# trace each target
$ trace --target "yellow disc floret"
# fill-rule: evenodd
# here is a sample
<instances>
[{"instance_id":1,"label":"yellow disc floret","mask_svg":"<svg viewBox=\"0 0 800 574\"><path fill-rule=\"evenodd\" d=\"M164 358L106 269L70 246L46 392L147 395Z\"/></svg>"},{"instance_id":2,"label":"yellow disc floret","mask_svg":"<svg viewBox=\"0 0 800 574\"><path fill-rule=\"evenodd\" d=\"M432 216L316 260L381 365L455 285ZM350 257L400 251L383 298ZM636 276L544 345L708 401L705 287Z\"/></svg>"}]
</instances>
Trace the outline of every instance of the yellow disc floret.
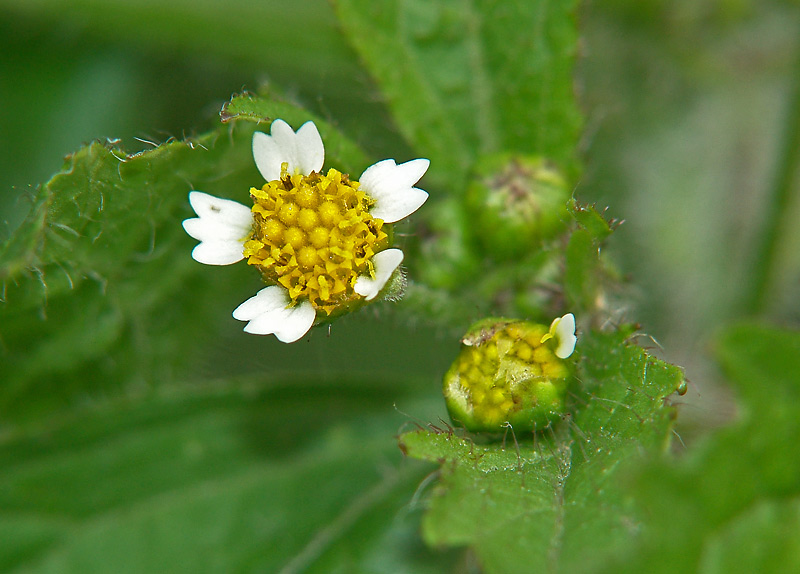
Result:
<instances>
[{"instance_id":1,"label":"yellow disc floret","mask_svg":"<svg viewBox=\"0 0 800 574\"><path fill-rule=\"evenodd\" d=\"M286 288L292 301L308 299L315 309L324 311L329 315L337 308L356 298L353 287L360 274L375 277L371 257L387 247L388 239L383 220L372 217L369 212L373 202L347 175L331 168L326 175L314 172L309 175L288 174L284 163L280 179L266 183L261 189L251 188L250 193L253 200L254 228L252 235L244 244L244 254L250 265L255 265L266 279Z\"/></svg>"},{"instance_id":2,"label":"yellow disc floret","mask_svg":"<svg viewBox=\"0 0 800 574\"><path fill-rule=\"evenodd\" d=\"M542 429L550 422L558 418L564 410L566 387L569 370L567 366L542 339L547 332L547 327L529 322L498 319L490 319L480 323L462 339L462 351L445 376L443 388L448 410L454 423L473 431L501 432L507 422L521 431Z\"/></svg>"}]
</instances>

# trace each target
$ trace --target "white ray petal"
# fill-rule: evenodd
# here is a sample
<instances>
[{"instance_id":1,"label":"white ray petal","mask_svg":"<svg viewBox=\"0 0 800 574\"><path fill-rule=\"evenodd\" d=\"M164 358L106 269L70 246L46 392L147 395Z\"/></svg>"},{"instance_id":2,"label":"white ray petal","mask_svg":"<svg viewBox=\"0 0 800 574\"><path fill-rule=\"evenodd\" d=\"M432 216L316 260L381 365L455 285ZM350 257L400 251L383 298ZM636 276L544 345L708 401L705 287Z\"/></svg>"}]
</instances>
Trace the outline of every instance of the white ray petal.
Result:
<instances>
[{"instance_id":1,"label":"white ray petal","mask_svg":"<svg viewBox=\"0 0 800 574\"><path fill-rule=\"evenodd\" d=\"M307 122L295 133L285 121L276 118L271 124L270 135L260 132L255 132L253 138L253 152L255 163L261 174L267 181L272 181L280 178L282 163L287 163L289 173L299 172L303 175L307 175L314 171L320 171L324 162L324 146L314 122Z\"/></svg>"},{"instance_id":2,"label":"white ray petal","mask_svg":"<svg viewBox=\"0 0 800 574\"><path fill-rule=\"evenodd\" d=\"M296 135L294 131L288 123L280 119L275 119L270 126L270 136L281 154L289 164L288 171L292 174L298 165L296 154Z\"/></svg>"},{"instance_id":3,"label":"white ray petal","mask_svg":"<svg viewBox=\"0 0 800 574\"><path fill-rule=\"evenodd\" d=\"M372 259L375 272L375 278L364 275L358 277L354 286L354 291L365 298L368 301L374 299L384 287L389 279L402 261L404 256L402 251L398 249L387 249L374 255Z\"/></svg>"},{"instance_id":4,"label":"white ray petal","mask_svg":"<svg viewBox=\"0 0 800 574\"><path fill-rule=\"evenodd\" d=\"M198 191L190 191L189 196L190 204L197 215L202 219L210 221L233 228L242 229L249 231L253 221L251 209L235 201L216 197L206 193Z\"/></svg>"},{"instance_id":5,"label":"white ray petal","mask_svg":"<svg viewBox=\"0 0 800 574\"><path fill-rule=\"evenodd\" d=\"M237 262L244 258L242 241L203 241L193 248L191 257L200 263L208 265L229 265Z\"/></svg>"},{"instance_id":6,"label":"white ray petal","mask_svg":"<svg viewBox=\"0 0 800 574\"><path fill-rule=\"evenodd\" d=\"M252 147L254 160L259 171L266 181L273 181L280 178L281 166L284 161L288 161L279 149L272 137L262 132L255 132L253 136Z\"/></svg>"},{"instance_id":7,"label":"white ray petal","mask_svg":"<svg viewBox=\"0 0 800 574\"><path fill-rule=\"evenodd\" d=\"M367 168L358 180L369 188L400 189L411 187L419 181L426 172L430 164L430 160L419 158L398 165L393 159L382 160Z\"/></svg>"},{"instance_id":8,"label":"white ray petal","mask_svg":"<svg viewBox=\"0 0 800 574\"><path fill-rule=\"evenodd\" d=\"M310 302L305 301L293 307L289 307L290 301L288 294L284 288L277 286L271 286L261 290L253 297L247 300L234 310L233 315L236 320L249 321L244 328L245 332L264 335L273 334L280 340L287 343L294 342L306 334L313 324L317 314Z\"/></svg>"},{"instance_id":9,"label":"white ray petal","mask_svg":"<svg viewBox=\"0 0 800 574\"><path fill-rule=\"evenodd\" d=\"M189 195L190 204L199 217L184 220L182 224L187 234L201 242L192 250L192 258L201 263L211 265L228 265L243 259L243 244L252 229L253 220L250 209L234 201L220 198L198 191L192 191Z\"/></svg>"},{"instance_id":10,"label":"white ray petal","mask_svg":"<svg viewBox=\"0 0 800 574\"><path fill-rule=\"evenodd\" d=\"M308 121L299 128L296 134L297 156L298 166L302 174L307 175L312 172L321 172L324 162L324 145L320 135L316 126L313 121Z\"/></svg>"},{"instance_id":11,"label":"white ray petal","mask_svg":"<svg viewBox=\"0 0 800 574\"><path fill-rule=\"evenodd\" d=\"M409 188L400 192L396 192L388 194L381 199L376 201L375 206L370 210L370 214L374 217L382 220L387 223L394 223L407 217L413 213L427 201L428 197L428 193L423 190L416 188Z\"/></svg>"},{"instance_id":12,"label":"white ray petal","mask_svg":"<svg viewBox=\"0 0 800 574\"><path fill-rule=\"evenodd\" d=\"M388 223L393 223L406 217L418 209L428 199L428 193L423 190L412 186L426 173L430 163L428 159L417 159L398 165L391 159L378 162L366 169L359 180L362 189L376 202L370 212L373 217L379 218Z\"/></svg>"},{"instance_id":13,"label":"white ray petal","mask_svg":"<svg viewBox=\"0 0 800 574\"><path fill-rule=\"evenodd\" d=\"M290 309L290 314L274 333L279 340L285 343L291 343L296 341L303 337L312 327L317 313L309 301L304 301Z\"/></svg>"},{"instance_id":14,"label":"white ray petal","mask_svg":"<svg viewBox=\"0 0 800 574\"><path fill-rule=\"evenodd\" d=\"M575 332L575 319L573 313L569 313L556 320L554 337L558 342L558 346L554 353L561 359L566 359L573 353L577 340Z\"/></svg>"},{"instance_id":15,"label":"white ray petal","mask_svg":"<svg viewBox=\"0 0 800 574\"><path fill-rule=\"evenodd\" d=\"M199 241L240 241L249 235L251 230L253 221L251 216L246 226L231 225L206 217L204 218L195 218L184 220L182 223L184 230L193 238Z\"/></svg>"},{"instance_id":16,"label":"white ray petal","mask_svg":"<svg viewBox=\"0 0 800 574\"><path fill-rule=\"evenodd\" d=\"M255 317L247 323L243 329L246 333L264 335L274 334L280 327L290 316L290 310L285 308L264 313Z\"/></svg>"},{"instance_id":17,"label":"white ray petal","mask_svg":"<svg viewBox=\"0 0 800 574\"><path fill-rule=\"evenodd\" d=\"M419 158L397 165L394 175L399 186L406 187L410 187L417 183L425 174L430 165L429 159Z\"/></svg>"},{"instance_id":18,"label":"white ray petal","mask_svg":"<svg viewBox=\"0 0 800 574\"><path fill-rule=\"evenodd\" d=\"M258 293L241 304L233 311L233 317L238 320L245 321L249 321L262 314L281 309L285 309L290 304L290 299L287 292L284 288L277 286L272 286L261 289Z\"/></svg>"}]
</instances>

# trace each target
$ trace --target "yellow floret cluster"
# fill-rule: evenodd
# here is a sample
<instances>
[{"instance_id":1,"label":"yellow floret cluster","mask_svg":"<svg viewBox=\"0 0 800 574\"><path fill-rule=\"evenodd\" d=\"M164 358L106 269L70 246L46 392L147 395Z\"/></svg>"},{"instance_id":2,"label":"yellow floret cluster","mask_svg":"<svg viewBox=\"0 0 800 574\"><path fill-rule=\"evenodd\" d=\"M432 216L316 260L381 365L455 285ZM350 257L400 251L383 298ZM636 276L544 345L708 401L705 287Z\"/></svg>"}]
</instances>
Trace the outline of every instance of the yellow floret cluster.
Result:
<instances>
[{"instance_id":1,"label":"yellow floret cluster","mask_svg":"<svg viewBox=\"0 0 800 574\"><path fill-rule=\"evenodd\" d=\"M307 298L316 309L329 314L355 297L353 286L360 275L375 276L371 257L388 246L389 237L383 228L383 220L371 217L369 210L374 202L346 175L332 168L325 175L312 172L309 176L287 174L285 163L281 178L267 183L261 189L251 188L250 193L253 200L254 227L253 234L244 244L244 254L249 264L257 267L264 278L286 288L292 301Z\"/></svg>"},{"instance_id":2,"label":"yellow floret cluster","mask_svg":"<svg viewBox=\"0 0 800 574\"><path fill-rule=\"evenodd\" d=\"M542 408L549 411L560 402L556 397L561 394L562 381L569 375L565 362L555 356L550 346L541 341L548 331L546 326L520 322L505 325L485 338L463 347L461 353L445 379L445 394L462 400L454 400L454 404L459 404L460 417L469 419L461 421L471 430L499 429L505 421L515 421L515 415L521 411ZM544 399L544 403L539 403L540 398Z\"/></svg>"}]
</instances>

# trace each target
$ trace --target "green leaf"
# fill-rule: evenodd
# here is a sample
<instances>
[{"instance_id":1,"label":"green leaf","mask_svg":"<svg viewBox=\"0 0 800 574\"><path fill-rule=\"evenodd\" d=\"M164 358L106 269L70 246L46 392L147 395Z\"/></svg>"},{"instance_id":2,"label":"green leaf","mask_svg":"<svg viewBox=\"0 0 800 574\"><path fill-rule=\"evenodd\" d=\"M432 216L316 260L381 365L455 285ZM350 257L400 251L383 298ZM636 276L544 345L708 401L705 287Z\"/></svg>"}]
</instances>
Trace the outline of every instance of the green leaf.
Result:
<instances>
[{"instance_id":1,"label":"green leaf","mask_svg":"<svg viewBox=\"0 0 800 574\"><path fill-rule=\"evenodd\" d=\"M649 519L638 548L608 572L694 572L784 572L796 570L800 562L800 544L797 539L800 463L797 447L800 437L800 333L752 324L743 324L727 329L719 338L716 355L739 394L742 404L742 418L736 425L719 431L677 460L670 458L653 461L641 469L634 484L634 493L644 506Z\"/></svg>"},{"instance_id":2,"label":"green leaf","mask_svg":"<svg viewBox=\"0 0 800 574\"><path fill-rule=\"evenodd\" d=\"M796 499L787 500L761 501L735 518L729 525L725 525L707 539L699 570L709 573L746 572L774 573L800 571L800 545L797 541L797 534L800 530L800 500Z\"/></svg>"},{"instance_id":3,"label":"green leaf","mask_svg":"<svg viewBox=\"0 0 800 574\"><path fill-rule=\"evenodd\" d=\"M420 431L401 435L400 445L409 456L442 463L441 481L432 494L423 525L423 534L430 545L471 545L487 572L510 573L537 570L552 572L588 572L625 549L641 521L640 511L619 483L622 461L639 458L643 451L661 451L668 445L673 410L663 401L683 381L682 371L649 356L643 349L625 342L629 333L604 334L593 332L580 337L576 352L580 354L570 413L563 423L534 437L533 444L528 437L518 437L519 453L508 434L504 443L476 444L473 440L449 433Z\"/></svg>"},{"instance_id":4,"label":"green leaf","mask_svg":"<svg viewBox=\"0 0 800 574\"><path fill-rule=\"evenodd\" d=\"M577 229L570 236L565 253L564 285L568 308L573 309L580 313L593 309L596 295L599 288L599 270L600 264L599 247L588 230Z\"/></svg>"},{"instance_id":5,"label":"green leaf","mask_svg":"<svg viewBox=\"0 0 800 574\"><path fill-rule=\"evenodd\" d=\"M592 206L583 205L572 198L567 204L568 210L579 226L570 236L565 250L564 289L568 308L579 314L588 313L594 311L609 274L608 264L601 256L601 248L616 226L616 221L609 221Z\"/></svg>"},{"instance_id":6,"label":"green leaf","mask_svg":"<svg viewBox=\"0 0 800 574\"><path fill-rule=\"evenodd\" d=\"M194 242L182 229L181 220L192 216L186 195L194 188L247 203L249 187L262 181L252 160L251 141L259 109L290 114L298 123L310 116L285 104L266 104L249 97L231 102L240 115L250 106L246 122L227 116L230 123L198 138L165 143L152 150L135 155L95 142L68 157L64 169L40 188L29 216L0 250L0 276L3 301L0 305L0 359L4 379L0 383L0 413L5 424L111 390L118 392L128 384L151 385L173 379L173 374L202 352L201 343L213 336L222 325L231 324L230 311L257 289L260 280L246 265L212 269L192 261L190 254ZM363 153L325 124L325 132L333 142L327 161L363 163Z\"/></svg>"},{"instance_id":7,"label":"green leaf","mask_svg":"<svg viewBox=\"0 0 800 574\"><path fill-rule=\"evenodd\" d=\"M577 4L572 0L517 0L499 3L493 0L395 1L379 4L365 0L338 0L334 4L342 28L380 86L401 131L418 152L432 160L432 176L447 189L459 191L477 155L507 150L547 157L574 174L576 166L575 152L581 120L573 93L572 71L576 50L577 37L573 14Z\"/></svg>"},{"instance_id":8,"label":"green leaf","mask_svg":"<svg viewBox=\"0 0 800 574\"><path fill-rule=\"evenodd\" d=\"M595 241L599 243L608 238L618 224L614 219L610 221L592 205L586 205L582 204L572 197L567 203L567 207L569 212L578 224L589 233L590 237Z\"/></svg>"},{"instance_id":9,"label":"green leaf","mask_svg":"<svg viewBox=\"0 0 800 574\"><path fill-rule=\"evenodd\" d=\"M409 402L411 395L395 382L338 380L327 385L314 381L266 382L263 377L187 384L159 396L102 402L94 410L47 423L24 435L5 436L0 443L0 572L207 572L212 571L313 572L438 572L453 560L451 555L434 556L415 535L415 514L404 508L426 470L417 464L403 464L391 438L401 420L392 410L392 401Z\"/></svg>"},{"instance_id":10,"label":"green leaf","mask_svg":"<svg viewBox=\"0 0 800 574\"><path fill-rule=\"evenodd\" d=\"M198 267L187 257L191 244L179 224L186 214L187 192L196 186L208 189L224 164L229 171L236 163L228 141L209 135L192 142L173 142L134 157L95 142L69 157L64 170L40 189L31 213L0 253L0 277L3 281L4 302L0 308L0 329L4 342L2 358L5 376L0 392L0 411L14 418L31 409L43 409L71 394L97 391L109 378L120 383L127 377L156 378L184 357L180 338L172 334L198 325L206 316L191 309L205 309L202 284L198 282ZM233 189L244 185L241 179L227 178ZM81 368L96 376L73 378ZM193 282L198 289L184 291L183 286ZM236 150L245 148L240 139ZM197 340L188 334L189 344Z\"/></svg>"}]
</instances>

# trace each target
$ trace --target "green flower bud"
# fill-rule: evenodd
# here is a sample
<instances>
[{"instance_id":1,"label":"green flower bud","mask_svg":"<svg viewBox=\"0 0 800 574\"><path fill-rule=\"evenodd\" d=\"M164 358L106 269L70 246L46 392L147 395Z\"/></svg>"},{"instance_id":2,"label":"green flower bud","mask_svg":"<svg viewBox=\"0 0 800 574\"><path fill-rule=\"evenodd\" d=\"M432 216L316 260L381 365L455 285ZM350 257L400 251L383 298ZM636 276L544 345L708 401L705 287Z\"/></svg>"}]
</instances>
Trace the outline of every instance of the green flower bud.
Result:
<instances>
[{"instance_id":1,"label":"green flower bud","mask_svg":"<svg viewBox=\"0 0 800 574\"><path fill-rule=\"evenodd\" d=\"M564 229L569 218L566 203L570 196L565 180L558 170L543 158L508 154L500 154L487 157L478 164L474 178L467 191L466 205L473 223L478 242L489 254L500 259L509 259L522 255L541 242L555 236Z\"/></svg>"},{"instance_id":2,"label":"green flower bud","mask_svg":"<svg viewBox=\"0 0 800 574\"><path fill-rule=\"evenodd\" d=\"M450 417L454 423L471 431L502 432L508 423L518 432L541 430L564 413L569 369L565 359L573 350L562 359L556 353L563 355L564 345L574 347L574 318L569 314L550 327L524 321L492 318L476 323L463 338L461 352L444 377L443 391ZM564 325L571 322L572 334L564 332Z\"/></svg>"}]
</instances>

